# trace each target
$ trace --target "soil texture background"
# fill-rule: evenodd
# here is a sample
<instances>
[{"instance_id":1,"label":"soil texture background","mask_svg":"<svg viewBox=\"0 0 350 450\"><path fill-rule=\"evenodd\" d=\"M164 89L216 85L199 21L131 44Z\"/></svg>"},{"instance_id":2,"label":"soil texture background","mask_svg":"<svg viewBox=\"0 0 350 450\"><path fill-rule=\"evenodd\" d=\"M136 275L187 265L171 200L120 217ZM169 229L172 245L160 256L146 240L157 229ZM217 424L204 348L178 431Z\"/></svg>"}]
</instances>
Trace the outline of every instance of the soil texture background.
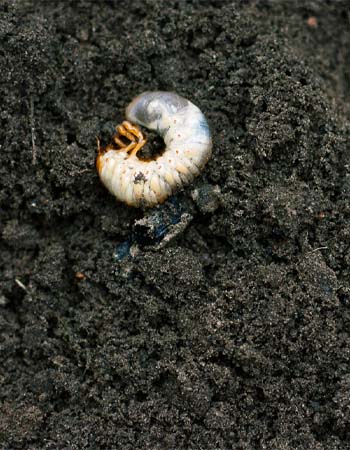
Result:
<instances>
[{"instance_id":1,"label":"soil texture background","mask_svg":"<svg viewBox=\"0 0 350 450\"><path fill-rule=\"evenodd\" d=\"M2 0L0 7L0 450L117 450L229 450L334 450L350 448L350 40L349 1L137 1L48 1ZM196 103L206 115L213 134L213 157L197 180L164 205L151 211L130 208L116 201L101 184L95 169L96 136L106 143L131 99L145 90L174 91Z\"/></svg>"}]
</instances>

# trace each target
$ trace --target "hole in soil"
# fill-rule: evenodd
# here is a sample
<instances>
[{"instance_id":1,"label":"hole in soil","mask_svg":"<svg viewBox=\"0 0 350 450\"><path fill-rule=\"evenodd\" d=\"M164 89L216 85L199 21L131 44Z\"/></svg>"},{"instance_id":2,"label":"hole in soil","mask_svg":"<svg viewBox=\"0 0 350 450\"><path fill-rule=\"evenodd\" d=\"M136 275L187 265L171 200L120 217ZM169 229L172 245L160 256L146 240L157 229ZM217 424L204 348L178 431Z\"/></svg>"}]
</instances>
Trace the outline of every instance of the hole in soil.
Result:
<instances>
[{"instance_id":1,"label":"hole in soil","mask_svg":"<svg viewBox=\"0 0 350 450\"><path fill-rule=\"evenodd\" d=\"M164 153L165 149L165 144L163 139L156 133L149 130L143 131L145 136L147 140L147 142L137 154L138 158L142 160L151 160L156 159L156 157L160 156Z\"/></svg>"},{"instance_id":2,"label":"hole in soil","mask_svg":"<svg viewBox=\"0 0 350 450\"><path fill-rule=\"evenodd\" d=\"M76 140L76 135L73 133L67 133L67 144L69 145L75 142Z\"/></svg>"}]
</instances>

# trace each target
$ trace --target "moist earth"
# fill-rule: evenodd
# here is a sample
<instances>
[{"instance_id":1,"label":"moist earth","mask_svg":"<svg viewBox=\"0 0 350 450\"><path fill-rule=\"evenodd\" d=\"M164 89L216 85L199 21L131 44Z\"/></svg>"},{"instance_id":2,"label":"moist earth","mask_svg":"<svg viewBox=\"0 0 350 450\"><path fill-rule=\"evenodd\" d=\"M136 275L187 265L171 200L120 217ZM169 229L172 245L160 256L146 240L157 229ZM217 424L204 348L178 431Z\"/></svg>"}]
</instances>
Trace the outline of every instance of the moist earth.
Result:
<instances>
[{"instance_id":1,"label":"moist earth","mask_svg":"<svg viewBox=\"0 0 350 450\"><path fill-rule=\"evenodd\" d=\"M0 149L0 450L220 449L333 450L350 449L350 178L349 174L350 100L350 18L348 1L103 1L48 1L2 0L0 7ZM213 156L198 179L163 206L151 210L133 209L117 202L100 183L94 164L97 136L106 144L132 98L146 90L174 91L196 103L206 115L213 135Z\"/></svg>"}]
</instances>

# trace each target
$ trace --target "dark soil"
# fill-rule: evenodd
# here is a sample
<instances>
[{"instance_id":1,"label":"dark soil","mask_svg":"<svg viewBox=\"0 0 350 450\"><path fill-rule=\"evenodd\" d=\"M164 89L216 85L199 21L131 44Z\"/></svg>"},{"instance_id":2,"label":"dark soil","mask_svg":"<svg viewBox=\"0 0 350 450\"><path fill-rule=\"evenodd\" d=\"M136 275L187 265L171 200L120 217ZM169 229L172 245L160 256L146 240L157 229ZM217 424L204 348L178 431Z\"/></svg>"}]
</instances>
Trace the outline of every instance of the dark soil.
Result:
<instances>
[{"instance_id":1,"label":"dark soil","mask_svg":"<svg viewBox=\"0 0 350 450\"><path fill-rule=\"evenodd\" d=\"M1 101L0 154L0 450L151 449L317 450L350 449L350 12L348 1L132 1L48 1L2 0L0 8L0 94ZM162 235L148 236L147 224L154 220L153 212L133 209L116 202L99 181L95 168L96 135L106 142L116 124L124 120L124 108L134 96L146 90L172 90L194 101L208 117L214 140L213 156L201 176L173 200L185 215L181 229L165 224Z\"/></svg>"}]
</instances>

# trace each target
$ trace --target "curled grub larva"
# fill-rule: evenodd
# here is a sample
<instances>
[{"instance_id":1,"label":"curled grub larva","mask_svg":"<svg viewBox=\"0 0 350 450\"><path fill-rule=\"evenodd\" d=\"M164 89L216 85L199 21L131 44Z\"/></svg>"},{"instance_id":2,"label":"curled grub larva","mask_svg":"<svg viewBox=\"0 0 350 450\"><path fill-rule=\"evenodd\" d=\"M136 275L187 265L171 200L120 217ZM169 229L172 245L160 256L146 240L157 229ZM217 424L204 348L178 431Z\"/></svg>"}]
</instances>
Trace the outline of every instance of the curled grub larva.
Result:
<instances>
[{"instance_id":1,"label":"curled grub larva","mask_svg":"<svg viewBox=\"0 0 350 450\"><path fill-rule=\"evenodd\" d=\"M155 92L144 92L133 100L126 109L126 121L116 127L116 132L112 138L112 143L105 147L101 147L98 140L98 154L96 165L101 181L115 197L131 206L144 206L151 207L163 202L178 189L189 183L199 174L211 155L212 143L209 128L206 120L199 108L186 99L174 93L159 91ZM147 142L143 135L139 126L155 131L164 139L165 149L162 154L151 160L145 160L138 158L137 153Z\"/></svg>"}]
</instances>

